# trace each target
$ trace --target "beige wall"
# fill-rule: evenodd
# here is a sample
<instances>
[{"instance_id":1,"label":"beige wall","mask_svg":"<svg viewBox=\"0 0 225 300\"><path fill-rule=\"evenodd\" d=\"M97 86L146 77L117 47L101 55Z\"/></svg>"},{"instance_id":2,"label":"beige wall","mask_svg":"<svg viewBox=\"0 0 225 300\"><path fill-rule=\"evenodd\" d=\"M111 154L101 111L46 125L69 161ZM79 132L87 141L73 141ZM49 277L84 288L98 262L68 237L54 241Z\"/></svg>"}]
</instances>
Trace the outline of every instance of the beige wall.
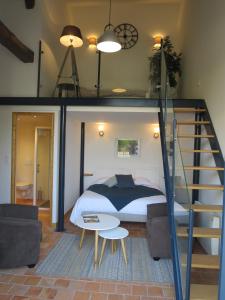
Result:
<instances>
[{"instance_id":1,"label":"beige wall","mask_svg":"<svg viewBox=\"0 0 225 300\"><path fill-rule=\"evenodd\" d=\"M184 4L182 18L181 35L183 39L183 85L182 92L184 98L205 99L224 155L225 155L225 137L224 133L225 123L225 87L224 83L225 73L225 41L224 37L225 19L225 4L224 0L218 0L214 1L208 0L186 0ZM200 191L200 201L206 204L222 204L222 192L216 191ZM200 179L200 183L205 184L221 184L216 172L201 172ZM205 214L199 218L199 226L212 227L215 219L214 214ZM200 241L209 254L217 254L218 248L210 239L205 239ZM215 162L211 154L205 154L201 156L201 165L215 166ZM208 142L204 141L202 144L203 149L210 147Z\"/></svg>"},{"instance_id":2,"label":"beige wall","mask_svg":"<svg viewBox=\"0 0 225 300\"><path fill-rule=\"evenodd\" d=\"M218 0L214 1L208 0L187 0L186 3L183 16L183 32L181 32L183 39L183 98L201 98L206 100L219 141L224 155L225 155L225 139L224 135L225 121L224 115L225 111L225 87L224 83L225 73L225 41L224 37L225 19L225 4L224 0Z\"/></svg>"},{"instance_id":3,"label":"beige wall","mask_svg":"<svg viewBox=\"0 0 225 300\"><path fill-rule=\"evenodd\" d=\"M36 96L37 72L38 59L37 55L38 51L38 44L41 28L39 20L40 14L40 8L37 4L34 10L26 10L24 1L14 1L0 0L0 18L5 25L27 46L35 53L34 63L24 63L16 57L7 49L0 44L0 96Z\"/></svg>"},{"instance_id":4,"label":"beige wall","mask_svg":"<svg viewBox=\"0 0 225 300\"><path fill-rule=\"evenodd\" d=\"M18 97L22 96L29 97L35 97L37 93L38 61L38 50L39 40L42 40L43 48L41 71L41 85L40 96L51 96L56 79L59 65L63 56L64 50L60 47L58 39L63 25L68 23L68 19L67 15L63 13L65 10L65 5L63 5L63 1L57 1L57 3L52 0L35 1L35 8L30 10L25 9L25 5L24 1L16 1L0 0L0 18L9 29L27 46L34 51L34 63L24 63L17 58L7 49L4 46L0 45L0 96L11 96ZM56 9L61 16L63 24L58 20L56 20L54 13ZM54 5L54 9L50 10L49 7L50 4Z\"/></svg>"},{"instance_id":5,"label":"beige wall","mask_svg":"<svg viewBox=\"0 0 225 300\"><path fill-rule=\"evenodd\" d=\"M102 34L104 27L108 21L108 1L99 0L93 1L49 0L37 1L34 10L25 10L24 1L16 1L0 0L0 17L7 26L29 47L35 52L35 62L31 64L24 64L11 54L7 49L0 45L0 96L36 96L38 67L38 42L42 39L43 49L41 71L41 96L51 96L59 68L62 62L66 49L59 42L60 35L64 26L68 24L75 24L81 28L84 40L84 46L76 51L81 86L94 91L97 78L97 56L95 52L88 49L86 39L90 34L94 34L98 37ZM120 1L113 1L112 10L112 23L116 25L123 23L131 23L138 29L139 35L138 43L131 49L114 54L102 55L102 84L101 88L110 90L115 87L126 87L129 91L138 90L144 95L148 88L149 65L148 57L152 55L153 42L152 37L155 33L170 34L175 45L179 45L178 26L178 20L180 8L180 0L166 1L129 1L124 0ZM70 59L69 61L64 75L71 75Z\"/></svg>"},{"instance_id":6,"label":"beige wall","mask_svg":"<svg viewBox=\"0 0 225 300\"><path fill-rule=\"evenodd\" d=\"M149 66L148 57L152 55L152 51L153 41L152 36L157 33L161 33L164 35L170 35L176 46L179 40L178 33L178 21L180 5L176 0L171 3L166 2L157 4L157 1L121 1L112 1L112 22L114 26L124 23L131 23L138 29L139 37L137 44L132 48L127 50L123 50L113 54L102 54L101 77L101 88L111 90L117 87L124 87L130 90L146 92L148 88ZM68 6L70 13L72 22L80 26L85 41L84 46L76 51L81 85L89 89L93 89L97 79L97 56L95 51L88 49L86 38L92 34L100 37L103 32L104 27L108 22L108 1L89 1L89 6L86 1L68 1Z\"/></svg>"},{"instance_id":7,"label":"beige wall","mask_svg":"<svg viewBox=\"0 0 225 300\"><path fill-rule=\"evenodd\" d=\"M45 126L50 127L52 126L51 118L47 117L40 117L34 118L33 115L29 116L24 116L18 115L17 121L16 140L16 182L28 182L33 184L34 164L34 157L35 135L35 128L40 126L45 128Z\"/></svg>"}]
</instances>

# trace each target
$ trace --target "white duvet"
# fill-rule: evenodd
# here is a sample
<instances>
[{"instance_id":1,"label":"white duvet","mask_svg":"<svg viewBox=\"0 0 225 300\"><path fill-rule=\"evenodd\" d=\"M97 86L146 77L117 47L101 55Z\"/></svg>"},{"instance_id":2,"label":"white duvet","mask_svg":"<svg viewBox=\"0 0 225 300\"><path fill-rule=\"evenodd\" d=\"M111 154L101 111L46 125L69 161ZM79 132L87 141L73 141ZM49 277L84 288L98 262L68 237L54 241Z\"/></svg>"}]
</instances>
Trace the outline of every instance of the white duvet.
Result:
<instances>
[{"instance_id":1,"label":"white duvet","mask_svg":"<svg viewBox=\"0 0 225 300\"><path fill-rule=\"evenodd\" d=\"M70 221L75 224L79 216L86 212L90 213L91 212L95 213L96 212L128 214L141 215L147 216L147 205L154 203L161 203L166 202L166 197L163 195L153 196L149 197L145 197L134 200L119 211L113 206L109 199L104 196L88 190L86 190L78 199L73 209L70 217Z\"/></svg>"}]
</instances>

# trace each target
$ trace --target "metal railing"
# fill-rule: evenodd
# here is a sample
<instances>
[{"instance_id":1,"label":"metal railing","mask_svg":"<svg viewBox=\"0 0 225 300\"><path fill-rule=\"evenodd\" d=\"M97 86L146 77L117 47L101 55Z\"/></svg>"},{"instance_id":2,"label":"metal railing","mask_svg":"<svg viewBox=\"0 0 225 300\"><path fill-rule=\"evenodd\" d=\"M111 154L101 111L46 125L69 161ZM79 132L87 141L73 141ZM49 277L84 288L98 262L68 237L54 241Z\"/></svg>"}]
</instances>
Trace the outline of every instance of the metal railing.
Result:
<instances>
[{"instance_id":1,"label":"metal railing","mask_svg":"<svg viewBox=\"0 0 225 300\"><path fill-rule=\"evenodd\" d=\"M221 233L221 237L220 256L220 269L219 282L218 299L221 300L225 299L225 287L224 283L225 279L225 209L224 211L225 205L225 190L223 193L223 207L222 220ZM225 186L225 162L224 164L224 188Z\"/></svg>"},{"instance_id":2,"label":"metal railing","mask_svg":"<svg viewBox=\"0 0 225 300\"><path fill-rule=\"evenodd\" d=\"M173 108L173 99L169 99L170 91L170 87L165 56L164 53L163 47L161 47L161 71L160 98L159 102L160 106L159 120L160 126L163 161L165 182L168 207L168 214L171 233L171 244L173 265L174 277L174 282L176 299L183 300L183 299L188 300L190 297L190 276L191 268L192 246L193 218L193 213L191 210L191 202L188 189L180 148L179 140L177 134L176 121ZM186 236L179 236L180 228L185 226L187 230Z\"/></svg>"}]
</instances>

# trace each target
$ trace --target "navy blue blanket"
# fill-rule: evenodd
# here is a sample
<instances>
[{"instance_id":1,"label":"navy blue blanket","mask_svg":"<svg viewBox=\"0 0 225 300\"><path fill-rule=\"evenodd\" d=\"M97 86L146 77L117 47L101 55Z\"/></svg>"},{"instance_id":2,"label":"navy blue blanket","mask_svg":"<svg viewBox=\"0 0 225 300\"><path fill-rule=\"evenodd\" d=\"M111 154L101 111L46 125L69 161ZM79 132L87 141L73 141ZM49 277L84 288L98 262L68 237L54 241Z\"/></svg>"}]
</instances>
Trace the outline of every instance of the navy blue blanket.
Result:
<instances>
[{"instance_id":1,"label":"navy blue blanket","mask_svg":"<svg viewBox=\"0 0 225 300\"><path fill-rule=\"evenodd\" d=\"M117 210L118 211L133 201L139 198L148 197L152 196L163 195L164 194L160 191L156 189L140 185L135 185L135 187L129 188L119 188L115 186L111 187L109 187L103 184L94 184L96 185L92 185L87 189L89 190L104 196L110 200L110 201Z\"/></svg>"}]
</instances>

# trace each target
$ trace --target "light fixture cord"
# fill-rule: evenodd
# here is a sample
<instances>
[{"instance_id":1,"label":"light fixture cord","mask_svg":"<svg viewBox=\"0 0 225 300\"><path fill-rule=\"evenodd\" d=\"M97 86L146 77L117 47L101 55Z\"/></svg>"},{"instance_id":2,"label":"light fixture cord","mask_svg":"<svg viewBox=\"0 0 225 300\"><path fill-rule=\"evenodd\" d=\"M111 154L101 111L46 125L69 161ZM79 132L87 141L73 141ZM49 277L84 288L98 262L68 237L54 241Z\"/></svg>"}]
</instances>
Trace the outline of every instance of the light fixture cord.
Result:
<instances>
[{"instance_id":1,"label":"light fixture cord","mask_svg":"<svg viewBox=\"0 0 225 300\"><path fill-rule=\"evenodd\" d=\"M111 25L111 0L109 0L109 29Z\"/></svg>"}]
</instances>

